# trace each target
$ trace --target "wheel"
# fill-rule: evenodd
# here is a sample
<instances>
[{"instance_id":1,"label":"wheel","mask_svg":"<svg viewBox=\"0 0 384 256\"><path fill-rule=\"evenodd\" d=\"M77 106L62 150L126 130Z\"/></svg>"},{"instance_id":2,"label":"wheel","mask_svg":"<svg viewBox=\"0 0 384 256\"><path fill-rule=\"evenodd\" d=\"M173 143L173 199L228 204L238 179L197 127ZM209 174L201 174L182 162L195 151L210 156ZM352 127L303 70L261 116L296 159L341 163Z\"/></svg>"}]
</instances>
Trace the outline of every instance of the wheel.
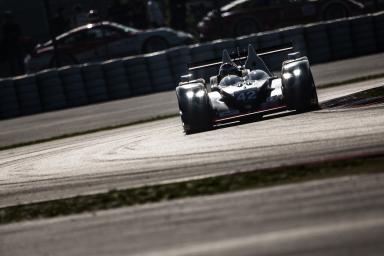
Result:
<instances>
[{"instance_id":1,"label":"wheel","mask_svg":"<svg viewBox=\"0 0 384 256\"><path fill-rule=\"evenodd\" d=\"M77 64L78 64L77 60L72 56L68 54L60 53L56 56L53 56L50 62L50 68L66 66Z\"/></svg>"},{"instance_id":2,"label":"wheel","mask_svg":"<svg viewBox=\"0 0 384 256\"><path fill-rule=\"evenodd\" d=\"M284 101L288 108L300 112L305 112L314 110L319 109L318 98L315 83L310 69L309 64L307 59L303 59L296 62L290 63L283 67L283 76L282 80Z\"/></svg>"},{"instance_id":3,"label":"wheel","mask_svg":"<svg viewBox=\"0 0 384 256\"><path fill-rule=\"evenodd\" d=\"M179 86L176 90L178 101L181 119L184 131L187 134L189 134L206 131L212 129L213 125L212 110L210 103L208 94L203 84L189 84L187 85Z\"/></svg>"},{"instance_id":4,"label":"wheel","mask_svg":"<svg viewBox=\"0 0 384 256\"><path fill-rule=\"evenodd\" d=\"M320 104L319 106L317 91L316 87L311 70L309 70L310 74L310 79L312 86L312 93L310 97L311 100L309 110L316 110L320 109Z\"/></svg>"},{"instance_id":5,"label":"wheel","mask_svg":"<svg viewBox=\"0 0 384 256\"><path fill-rule=\"evenodd\" d=\"M322 17L323 20L333 20L348 17L348 11L346 7L344 5L340 4L330 4L324 11Z\"/></svg>"},{"instance_id":6,"label":"wheel","mask_svg":"<svg viewBox=\"0 0 384 256\"><path fill-rule=\"evenodd\" d=\"M235 27L234 28L234 33L233 33L235 37L246 35L259 32L259 27L257 23L254 19L248 18L244 19L242 19L236 23Z\"/></svg>"},{"instance_id":7,"label":"wheel","mask_svg":"<svg viewBox=\"0 0 384 256\"><path fill-rule=\"evenodd\" d=\"M148 38L143 45L142 53L148 53L160 51L164 50L169 48L169 45L167 41L162 37L158 36L155 36Z\"/></svg>"}]
</instances>

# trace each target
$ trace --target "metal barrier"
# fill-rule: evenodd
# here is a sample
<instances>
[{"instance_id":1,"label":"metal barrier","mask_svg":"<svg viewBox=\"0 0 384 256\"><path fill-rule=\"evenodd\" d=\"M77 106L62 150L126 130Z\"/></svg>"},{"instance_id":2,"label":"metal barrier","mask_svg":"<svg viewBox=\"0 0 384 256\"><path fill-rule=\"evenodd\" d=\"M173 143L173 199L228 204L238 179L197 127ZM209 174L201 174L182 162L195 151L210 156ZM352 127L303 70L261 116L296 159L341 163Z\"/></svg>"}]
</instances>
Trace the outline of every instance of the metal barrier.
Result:
<instances>
[{"instance_id":1,"label":"metal barrier","mask_svg":"<svg viewBox=\"0 0 384 256\"><path fill-rule=\"evenodd\" d=\"M305 34L304 35L306 41L307 49L307 53L311 63L316 63L325 62L331 60L331 51L330 42L328 36L327 28L326 24L322 23L318 23L316 24L310 24L305 26L304 29Z\"/></svg>"},{"instance_id":2,"label":"metal barrier","mask_svg":"<svg viewBox=\"0 0 384 256\"><path fill-rule=\"evenodd\" d=\"M60 79L61 79L66 97L68 107L74 107L88 104L88 100L82 74L81 67L77 66L66 66L58 70Z\"/></svg>"},{"instance_id":3,"label":"metal barrier","mask_svg":"<svg viewBox=\"0 0 384 256\"><path fill-rule=\"evenodd\" d=\"M101 102L174 89L177 85L180 77L187 72L189 64L201 64L221 57L222 52L225 48L230 52L239 48L241 52L251 43L257 48L264 48L271 47L281 44L292 43L294 49L309 57L311 63L317 63L324 62L368 54L384 50L384 11L379 13L305 25L296 26L230 39L218 40L206 43L174 48L161 52L106 61L97 63L69 66L58 69L46 70L33 74L12 78L0 79L0 119L10 118L25 115ZM265 62L274 69L280 69L284 56L267 56ZM195 76L207 79L218 72L217 67L197 71Z\"/></svg>"},{"instance_id":4,"label":"metal barrier","mask_svg":"<svg viewBox=\"0 0 384 256\"><path fill-rule=\"evenodd\" d=\"M36 76L34 74L30 75L27 75L14 78L14 84L17 95L19 106L20 111L20 115L26 115L39 113L43 111L39 90L37 86ZM3 80L0 80L0 91L2 91Z\"/></svg>"},{"instance_id":5,"label":"metal barrier","mask_svg":"<svg viewBox=\"0 0 384 256\"><path fill-rule=\"evenodd\" d=\"M127 74L124 62L120 59L116 60L110 60L102 63L101 65L103 69L105 76L107 92L110 99L119 99L126 98L132 95L130 81L129 83L129 78Z\"/></svg>"},{"instance_id":6,"label":"metal barrier","mask_svg":"<svg viewBox=\"0 0 384 256\"><path fill-rule=\"evenodd\" d=\"M5 79L1 81L0 100L0 117L3 118L10 118L16 116L18 116L20 113L17 94L15 88L13 79Z\"/></svg>"},{"instance_id":7,"label":"metal barrier","mask_svg":"<svg viewBox=\"0 0 384 256\"><path fill-rule=\"evenodd\" d=\"M152 92L152 88L151 79L148 70L147 63L147 59L142 56L138 57L129 57L122 60L124 64L129 82L131 86L131 91L133 96L141 95Z\"/></svg>"}]
</instances>

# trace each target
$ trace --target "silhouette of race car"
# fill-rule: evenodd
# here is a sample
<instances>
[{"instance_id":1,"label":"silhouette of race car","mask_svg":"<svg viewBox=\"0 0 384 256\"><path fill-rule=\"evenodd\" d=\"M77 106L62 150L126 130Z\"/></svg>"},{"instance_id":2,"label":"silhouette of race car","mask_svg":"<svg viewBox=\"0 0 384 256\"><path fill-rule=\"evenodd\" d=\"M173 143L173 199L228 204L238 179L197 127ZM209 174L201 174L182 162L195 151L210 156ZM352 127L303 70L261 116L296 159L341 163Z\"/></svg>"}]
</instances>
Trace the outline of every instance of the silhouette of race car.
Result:
<instances>
[{"instance_id":1,"label":"silhouette of race car","mask_svg":"<svg viewBox=\"0 0 384 256\"><path fill-rule=\"evenodd\" d=\"M121 57L164 50L171 47L193 43L193 39L192 35L165 27L147 30L139 30L112 22L105 21L100 22L87 24L76 28L56 37L57 50L58 51L55 57L52 40L40 45L37 45L34 51L26 57L25 64L28 71L32 72L48 68L77 64L88 62L94 62Z\"/></svg>"},{"instance_id":2,"label":"silhouette of race car","mask_svg":"<svg viewBox=\"0 0 384 256\"><path fill-rule=\"evenodd\" d=\"M206 40L227 37L235 37L288 26L324 20L330 20L382 10L384 6L383 1L365 0L272 0L235 0L228 4L224 5L220 8L221 18L216 10L211 11L199 22L198 27L200 37Z\"/></svg>"},{"instance_id":3,"label":"silhouette of race car","mask_svg":"<svg viewBox=\"0 0 384 256\"><path fill-rule=\"evenodd\" d=\"M291 110L302 112L314 110L319 108L317 93L309 62L307 57L300 57L298 52L288 54L288 59L282 63L281 77L274 76L260 57L292 50L292 46L272 51L262 53L258 55L253 47L249 44L248 51L248 56L232 60L225 49L221 62L190 68L190 72L198 69L211 68L216 65L220 66L218 75L210 78L210 83L206 83L204 79L191 80L191 75L183 76L183 79L190 79L180 83L176 90L180 114L183 127L186 134L209 130L218 124L238 120L248 119L252 117L260 118L264 115L282 111ZM246 59L245 64L239 66L234 62Z\"/></svg>"}]
</instances>

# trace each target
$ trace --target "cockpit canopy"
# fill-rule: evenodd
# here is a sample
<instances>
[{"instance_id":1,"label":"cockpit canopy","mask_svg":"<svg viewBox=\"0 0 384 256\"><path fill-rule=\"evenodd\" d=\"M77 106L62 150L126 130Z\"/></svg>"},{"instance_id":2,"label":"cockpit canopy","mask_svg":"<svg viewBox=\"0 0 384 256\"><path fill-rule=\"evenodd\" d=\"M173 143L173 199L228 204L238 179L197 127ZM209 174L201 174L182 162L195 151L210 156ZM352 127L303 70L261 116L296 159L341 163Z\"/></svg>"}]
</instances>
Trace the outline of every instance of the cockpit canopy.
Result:
<instances>
[{"instance_id":1,"label":"cockpit canopy","mask_svg":"<svg viewBox=\"0 0 384 256\"><path fill-rule=\"evenodd\" d=\"M242 82L242 78L238 76L234 75L228 75L224 77L223 77L220 82L220 86L223 87L236 85Z\"/></svg>"},{"instance_id":2,"label":"cockpit canopy","mask_svg":"<svg viewBox=\"0 0 384 256\"><path fill-rule=\"evenodd\" d=\"M250 72L249 72L247 76L247 79L253 81L265 80L269 78L269 76L265 71L261 70L254 70Z\"/></svg>"}]
</instances>

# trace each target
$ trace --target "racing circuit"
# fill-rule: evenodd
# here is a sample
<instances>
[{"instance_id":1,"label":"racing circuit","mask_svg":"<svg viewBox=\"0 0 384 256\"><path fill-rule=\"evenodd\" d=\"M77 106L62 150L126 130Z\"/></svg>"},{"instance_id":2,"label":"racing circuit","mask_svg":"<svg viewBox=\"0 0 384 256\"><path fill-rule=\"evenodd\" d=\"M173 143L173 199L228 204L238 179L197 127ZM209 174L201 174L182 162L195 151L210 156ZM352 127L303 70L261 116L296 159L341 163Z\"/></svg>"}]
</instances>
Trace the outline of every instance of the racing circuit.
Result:
<instances>
[{"instance_id":1,"label":"racing circuit","mask_svg":"<svg viewBox=\"0 0 384 256\"><path fill-rule=\"evenodd\" d=\"M105 254L122 255L128 252L132 255L255 255L285 255L289 253L296 255L380 255L384 231L383 206L383 175L355 176L347 177L272 188L184 200L122 209L43 221L7 225L0 228L2 240L1 252L5 255L38 255L43 252L61 255ZM283 114L266 118L259 122L236 125L228 125L208 132L185 136L181 131L179 118L174 118L108 131L1 152L2 181L0 206L12 205L16 202L26 202L59 198L114 188L193 179L201 177L330 159L359 157L372 154L382 154L384 147L384 129L383 104L354 108L330 108L304 114ZM321 103L353 92L382 85L382 80L377 80L318 90ZM24 240L22 247L15 245L19 238ZM200 230L212 230L202 235ZM99 236L100 232L108 236Z\"/></svg>"},{"instance_id":2,"label":"racing circuit","mask_svg":"<svg viewBox=\"0 0 384 256\"><path fill-rule=\"evenodd\" d=\"M0 228L2 240L1 251L5 255L38 255L43 252L61 255L105 254L122 255L128 252L132 255L235 255L277 255L291 253L295 255L356 255L381 255L384 230L382 190L384 176L380 175L354 176L273 188L196 198L96 213L96 216L87 214L50 220L7 225ZM285 113L266 117L263 121L241 124L231 124L203 133L186 136L182 133L179 118L175 117L92 134L7 150L0 153L1 177L1 207L20 203L42 201L123 188L187 180L236 172L243 172L281 166L382 154L384 147L384 121L382 104L373 104L368 106L327 108L317 111L303 114ZM360 91L382 86L382 79L377 79L317 90L321 103ZM93 232L96 226L98 231L108 235L106 240ZM17 239L24 239L23 247L15 246ZM202 235L200 230L213 230Z\"/></svg>"},{"instance_id":3,"label":"racing circuit","mask_svg":"<svg viewBox=\"0 0 384 256\"><path fill-rule=\"evenodd\" d=\"M208 132L187 136L182 133L178 117L77 137L0 152L1 176L1 198L0 205L5 206L19 203L59 198L104 191L114 188L122 188L204 177L242 171L248 171L285 165L290 165L326 159L349 158L383 151L383 108L380 104L359 108L326 109L303 114L282 113L276 116L265 117L263 121L238 125L228 125ZM382 79L322 89L319 89L319 101L323 102L382 85Z\"/></svg>"},{"instance_id":4,"label":"racing circuit","mask_svg":"<svg viewBox=\"0 0 384 256\"><path fill-rule=\"evenodd\" d=\"M194 198L46 220L0 226L0 255L39 255L44 254L67 255L160 255L309 255L380 255L383 250L384 221L383 214L383 174L354 176L241 192ZM0 207L64 198L116 189L175 182L233 173L267 169L275 167L343 159L350 159L384 154L384 105L379 103L353 107L324 107L320 110L301 114L286 112L264 117L263 121L227 124L207 132L185 136L182 131L179 118L175 117L38 144L0 151ZM146 96L112 104L107 103L1 122L8 131L1 134L3 146L47 138L73 132L98 128L104 117L111 118L116 125L150 118L159 115L165 116L177 113L174 92ZM325 84L372 74L372 70L382 71L382 54L328 64L313 69L317 84ZM360 91L383 86L383 79L377 79L318 89L319 100L322 104ZM127 104L131 109L117 111L113 104ZM364 66L364 74L356 74L354 68ZM125 120L128 110L137 115ZM92 112L98 113L88 119L81 118ZM31 128L36 121L41 124L37 128ZM70 122L61 121L71 115ZM20 239L24 239L22 246L18 245ZM136 106L139 100L143 106ZM153 105L145 105L146 100Z\"/></svg>"}]
</instances>

